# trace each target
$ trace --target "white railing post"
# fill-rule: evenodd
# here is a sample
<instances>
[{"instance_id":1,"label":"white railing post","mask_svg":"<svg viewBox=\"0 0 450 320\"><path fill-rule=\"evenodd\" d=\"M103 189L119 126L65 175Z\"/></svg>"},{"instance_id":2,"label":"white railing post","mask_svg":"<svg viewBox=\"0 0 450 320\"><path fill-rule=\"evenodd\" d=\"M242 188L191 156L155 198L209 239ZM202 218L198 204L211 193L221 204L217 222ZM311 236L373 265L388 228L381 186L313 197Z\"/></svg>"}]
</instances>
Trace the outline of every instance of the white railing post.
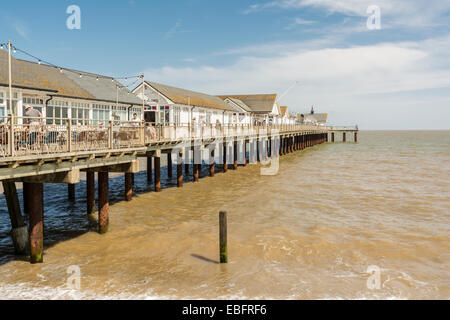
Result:
<instances>
[{"instance_id":1,"label":"white railing post","mask_svg":"<svg viewBox=\"0 0 450 320\"><path fill-rule=\"evenodd\" d=\"M14 129L13 116L11 113L9 116L10 125L8 137L9 153L10 156L14 156L15 152L14 143L15 145Z\"/></svg>"},{"instance_id":2,"label":"white railing post","mask_svg":"<svg viewBox=\"0 0 450 320\"><path fill-rule=\"evenodd\" d=\"M67 150L68 152L72 152L72 136L71 123L70 119L69 119L67 127Z\"/></svg>"},{"instance_id":3,"label":"white railing post","mask_svg":"<svg viewBox=\"0 0 450 320\"><path fill-rule=\"evenodd\" d=\"M110 119L109 121L109 128L108 133L109 131L108 138L108 148L111 149L113 148L113 123Z\"/></svg>"}]
</instances>

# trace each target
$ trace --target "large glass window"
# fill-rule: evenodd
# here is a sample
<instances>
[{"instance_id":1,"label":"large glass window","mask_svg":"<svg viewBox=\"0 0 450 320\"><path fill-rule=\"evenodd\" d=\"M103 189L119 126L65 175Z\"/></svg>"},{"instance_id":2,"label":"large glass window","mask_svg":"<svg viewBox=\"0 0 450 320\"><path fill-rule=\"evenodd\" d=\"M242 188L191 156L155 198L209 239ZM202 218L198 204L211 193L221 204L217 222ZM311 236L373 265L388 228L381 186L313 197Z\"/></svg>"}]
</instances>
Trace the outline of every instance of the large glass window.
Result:
<instances>
[{"instance_id":1,"label":"large glass window","mask_svg":"<svg viewBox=\"0 0 450 320\"><path fill-rule=\"evenodd\" d=\"M93 107L93 120L94 125L100 124L100 123L104 125L105 127L110 119L111 110L111 106L110 105L106 105L94 104Z\"/></svg>"},{"instance_id":2,"label":"large glass window","mask_svg":"<svg viewBox=\"0 0 450 320\"><path fill-rule=\"evenodd\" d=\"M48 103L46 110L46 116L47 118L46 123L49 124L65 124L68 117L68 111L69 103L66 101L50 100Z\"/></svg>"},{"instance_id":3,"label":"large glass window","mask_svg":"<svg viewBox=\"0 0 450 320\"><path fill-rule=\"evenodd\" d=\"M87 103L73 102L71 104L71 112L72 124L75 125L79 124L82 125L87 125L89 122L89 104Z\"/></svg>"}]
</instances>

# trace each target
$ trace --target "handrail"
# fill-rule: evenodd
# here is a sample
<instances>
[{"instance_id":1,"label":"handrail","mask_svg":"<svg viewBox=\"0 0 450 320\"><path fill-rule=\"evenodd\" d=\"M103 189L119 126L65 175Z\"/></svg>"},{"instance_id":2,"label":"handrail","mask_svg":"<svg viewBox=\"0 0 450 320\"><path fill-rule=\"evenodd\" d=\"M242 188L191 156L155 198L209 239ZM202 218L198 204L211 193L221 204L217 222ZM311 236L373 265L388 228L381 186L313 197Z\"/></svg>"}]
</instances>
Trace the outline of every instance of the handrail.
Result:
<instances>
[{"instance_id":1,"label":"handrail","mask_svg":"<svg viewBox=\"0 0 450 320\"><path fill-rule=\"evenodd\" d=\"M45 118L8 116L0 118L0 159L15 158L23 156L100 150L141 148L150 144L170 141L174 142L192 139L211 139L252 137L253 136L288 134L300 131L321 132L328 131L329 127L307 124L269 124L265 123L253 124L216 124L194 123L164 124L147 123L142 121L108 120L99 120L76 118Z\"/></svg>"}]
</instances>

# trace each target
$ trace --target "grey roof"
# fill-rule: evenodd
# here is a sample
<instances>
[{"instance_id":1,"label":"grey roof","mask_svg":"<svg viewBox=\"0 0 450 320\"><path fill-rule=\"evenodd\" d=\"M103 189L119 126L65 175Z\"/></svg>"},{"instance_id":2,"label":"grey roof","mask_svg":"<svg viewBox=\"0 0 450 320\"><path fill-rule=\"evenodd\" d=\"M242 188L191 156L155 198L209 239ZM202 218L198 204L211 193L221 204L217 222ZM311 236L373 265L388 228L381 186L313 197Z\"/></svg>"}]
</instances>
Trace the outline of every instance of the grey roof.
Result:
<instances>
[{"instance_id":1,"label":"grey roof","mask_svg":"<svg viewBox=\"0 0 450 320\"><path fill-rule=\"evenodd\" d=\"M12 86L14 87L48 91L48 92L57 96L61 96L92 100L98 100L106 102L116 102L116 85L118 82L112 78L99 75L99 80L95 80L97 75L79 71L64 69L62 73L59 68L55 67L23 60L16 59L12 56ZM8 54L5 50L0 50L0 86L9 86L8 67ZM141 104L142 100L139 99L127 89L119 89L119 103L126 104ZM80 79L79 74L85 75ZM124 85L118 84L122 87Z\"/></svg>"},{"instance_id":2,"label":"grey roof","mask_svg":"<svg viewBox=\"0 0 450 320\"><path fill-rule=\"evenodd\" d=\"M218 97L198 92L193 91L170 86L161 84L154 82L146 81L146 83L162 94L164 96L168 98L175 103L187 105L194 105L200 107L206 107L218 109L223 110L231 110L228 104Z\"/></svg>"},{"instance_id":3,"label":"grey roof","mask_svg":"<svg viewBox=\"0 0 450 320\"><path fill-rule=\"evenodd\" d=\"M240 100L251 109L252 112L257 113L270 113L273 109L274 103L275 105L277 94L252 94L250 95L225 95L217 96L224 100L227 98L231 98Z\"/></svg>"},{"instance_id":4,"label":"grey roof","mask_svg":"<svg viewBox=\"0 0 450 320\"><path fill-rule=\"evenodd\" d=\"M77 73L71 72L65 72L65 75L79 86L88 92L98 100L116 102L116 85L120 86L119 87L118 92L118 101L121 103L138 105L142 105L142 99L140 99L133 93L117 81L110 77L104 77L100 76L97 81L96 74L89 74L82 72ZM80 78L79 74L85 75Z\"/></svg>"},{"instance_id":5,"label":"grey roof","mask_svg":"<svg viewBox=\"0 0 450 320\"><path fill-rule=\"evenodd\" d=\"M250 107L245 104L242 100L234 98L229 97L228 99L235 103L237 105L241 108L247 112L251 112L252 111ZM230 106L232 106L231 104ZM237 111L239 111L238 109Z\"/></svg>"}]
</instances>

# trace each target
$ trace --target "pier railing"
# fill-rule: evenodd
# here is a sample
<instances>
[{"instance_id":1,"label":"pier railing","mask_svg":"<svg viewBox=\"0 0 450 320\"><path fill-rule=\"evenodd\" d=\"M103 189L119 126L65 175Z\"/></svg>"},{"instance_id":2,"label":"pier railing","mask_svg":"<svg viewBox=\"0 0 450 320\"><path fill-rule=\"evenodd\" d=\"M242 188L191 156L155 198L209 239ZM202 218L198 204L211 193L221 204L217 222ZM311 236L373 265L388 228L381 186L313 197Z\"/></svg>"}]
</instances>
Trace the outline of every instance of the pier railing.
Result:
<instances>
[{"instance_id":1,"label":"pier railing","mask_svg":"<svg viewBox=\"0 0 450 320\"><path fill-rule=\"evenodd\" d=\"M244 137L248 136L282 134L301 131L322 131L329 130L329 127L299 124L284 125L250 124L154 124L137 121L107 120L78 119L74 118L51 118L9 117L0 117L0 159L33 155L68 153L84 151L93 151L138 148L144 147L152 143L169 142L192 139L212 139L232 137Z\"/></svg>"}]
</instances>

